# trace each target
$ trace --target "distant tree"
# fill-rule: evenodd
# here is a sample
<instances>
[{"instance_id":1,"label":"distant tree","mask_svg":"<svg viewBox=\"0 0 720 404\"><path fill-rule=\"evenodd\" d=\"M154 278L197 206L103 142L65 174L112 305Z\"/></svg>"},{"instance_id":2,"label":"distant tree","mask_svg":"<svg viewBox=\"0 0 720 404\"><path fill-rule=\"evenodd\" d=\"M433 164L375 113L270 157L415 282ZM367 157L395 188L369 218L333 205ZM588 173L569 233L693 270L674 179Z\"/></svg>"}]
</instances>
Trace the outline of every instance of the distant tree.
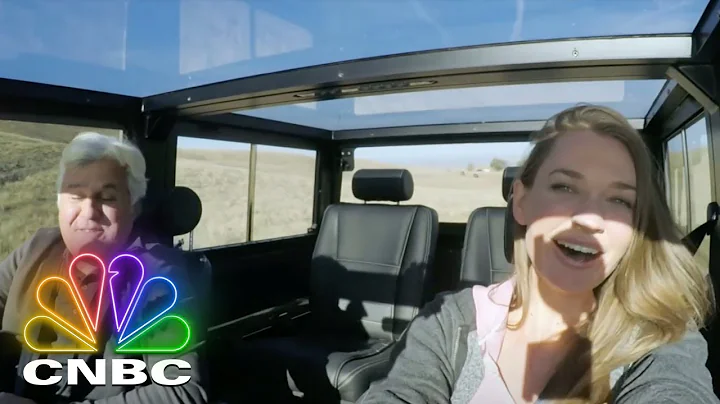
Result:
<instances>
[{"instance_id":1,"label":"distant tree","mask_svg":"<svg viewBox=\"0 0 720 404\"><path fill-rule=\"evenodd\" d=\"M508 165L507 161L497 158L493 158L491 162L490 163L490 168L494 170L495 171L501 171L507 167Z\"/></svg>"},{"instance_id":2,"label":"distant tree","mask_svg":"<svg viewBox=\"0 0 720 404\"><path fill-rule=\"evenodd\" d=\"M475 170L475 168L474 164L470 163L468 163L466 169L467 172L471 172Z\"/></svg>"}]
</instances>

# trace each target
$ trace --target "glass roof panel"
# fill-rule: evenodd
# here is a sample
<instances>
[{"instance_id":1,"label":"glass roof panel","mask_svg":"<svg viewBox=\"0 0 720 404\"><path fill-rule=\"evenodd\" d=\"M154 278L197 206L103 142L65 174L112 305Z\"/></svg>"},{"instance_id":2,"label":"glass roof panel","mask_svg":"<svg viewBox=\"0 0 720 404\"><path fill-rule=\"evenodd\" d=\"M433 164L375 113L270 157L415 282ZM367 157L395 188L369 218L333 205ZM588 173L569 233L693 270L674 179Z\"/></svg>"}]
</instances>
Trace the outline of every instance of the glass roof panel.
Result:
<instances>
[{"instance_id":1,"label":"glass roof panel","mask_svg":"<svg viewBox=\"0 0 720 404\"><path fill-rule=\"evenodd\" d=\"M271 107L237 112L241 114L330 130L339 130L420 125L537 120L545 120L561 110L579 103L590 103L603 105L616 109L628 118L644 118L647 112L664 84L665 80L633 80L629 81L606 81L543 83L438 90L360 97Z\"/></svg>"},{"instance_id":2,"label":"glass roof panel","mask_svg":"<svg viewBox=\"0 0 720 404\"><path fill-rule=\"evenodd\" d=\"M570 6L566 0L376 0L348 1L326 0L101 0L0 0L0 77L138 96L145 96L237 78L327 63L392 54L471 45L573 37L681 33L691 33L709 0L574 0Z\"/></svg>"}]
</instances>

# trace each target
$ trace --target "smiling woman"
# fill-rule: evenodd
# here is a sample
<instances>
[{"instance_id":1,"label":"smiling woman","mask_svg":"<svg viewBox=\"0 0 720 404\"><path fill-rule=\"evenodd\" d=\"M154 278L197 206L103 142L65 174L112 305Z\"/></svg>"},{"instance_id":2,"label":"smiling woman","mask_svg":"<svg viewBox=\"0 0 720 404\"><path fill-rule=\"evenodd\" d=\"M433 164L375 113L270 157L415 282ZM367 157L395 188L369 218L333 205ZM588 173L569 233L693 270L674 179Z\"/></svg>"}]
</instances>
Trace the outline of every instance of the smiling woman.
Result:
<instances>
[{"instance_id":1,"label":"smiling woman","mask_svg":"<svg viewBox=\"0 0 720 404\"><path fill-rule=\"evenodd\" d=\"M709 286L704 272L681 242L681 237L657 183L651 156L639 133L618 113L605 107L586 105L568 109L551 118L535 136L533 148L512 187L511 201L514 275L503 283L467 289L437 298L420 313L398 347L397 358L386 380L374 384L359 403L393 403L422 401L464 403L495 402L538 402L623 403L652 402L672 396L675 402L718 403L706 365L707 345L697 329L702 327L710 310ZM459 345L467 340L467 352L464 358Z\"/></svg>"},{"instance_id":2,"label":"smiling woman","mask_svg":"<svg viewBox=\"0 0 720 404\"><path fill-rule=\"evenodd\" d=\"M514 308L521 308L514 317L512 308L509 318L517 321L516 328L525 328L522 323L536 305L547 306L549 312L560 313L559 322L578 329L580 335L591 343L589 367L575 384L573 395L588 387L593 401L602 400L609 392L608 376L615 368L629 364L662 345L680 340L688 330L688 324L701 327L710 308L707 282L703 271L680 242L682 234L674 223L657 183L649 151L639 135L622 116L606 108L586 106L567 110L550 120L536 138L536 145L514 186L515 247L514 263L517 279ZM577 245L598 254L580 258L566 250ZM513 340L512 330L506 338Z\"/></svg>"}]
</instances>

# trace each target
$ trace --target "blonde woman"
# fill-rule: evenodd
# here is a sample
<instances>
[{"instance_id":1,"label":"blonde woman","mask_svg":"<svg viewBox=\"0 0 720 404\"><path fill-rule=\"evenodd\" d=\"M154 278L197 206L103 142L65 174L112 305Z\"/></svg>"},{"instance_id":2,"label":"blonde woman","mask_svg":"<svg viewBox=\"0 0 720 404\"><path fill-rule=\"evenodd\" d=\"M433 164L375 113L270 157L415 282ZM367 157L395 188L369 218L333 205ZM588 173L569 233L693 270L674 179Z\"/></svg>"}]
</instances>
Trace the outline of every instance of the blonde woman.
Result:
<instances>
[{"instance_id":1,"label":"blonde woman","mask_svg":"<svg viewBox=\"0 0 720 404\"><path fill-rule=\"evenodd\" d=\"M582 403L720 403L713 392L711 376L705 367L708 346L699 331L711 309L711 286L706 279L707 268L699 268L683 244L656 179L652 158L640 135L620 114L607 108L584 105L565 110L549 120L536 137L535 145L513 185L512 211L514 218L514 275L504 283L441 295L421 311L395 349L396 360L386 379L373 384L358 403L475 403L577 402Z\"/></svg>"}]
</instances>

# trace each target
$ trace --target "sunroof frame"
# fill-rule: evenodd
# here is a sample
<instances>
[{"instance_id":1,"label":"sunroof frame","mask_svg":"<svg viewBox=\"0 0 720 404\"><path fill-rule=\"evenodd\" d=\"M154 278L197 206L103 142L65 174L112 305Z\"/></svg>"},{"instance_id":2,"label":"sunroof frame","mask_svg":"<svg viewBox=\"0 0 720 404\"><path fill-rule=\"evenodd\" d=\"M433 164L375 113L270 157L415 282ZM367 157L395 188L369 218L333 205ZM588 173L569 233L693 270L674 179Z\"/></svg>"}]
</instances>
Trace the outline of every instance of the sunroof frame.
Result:
<instances>
[{"instance_id":1,"label":"sunroof frame","mask_svg":"<svg viewBox=\"0 0 720 404\"><path fill-rule=\"evenodd\" d=\"M402 92L497 85L575 81L653 79L663 79L670 65L689 61L692 55L693 39L691 34L571 39L488 45L403 54L316 66L244 78L146 97L143 101L145 112L172 112L184 116L210 115L278 105ZM411 83L434 83L411 87Z\"/></svg>"},{"instance_id":2,"label":"sunroof frame","mask_svg":"<svg viewBox=\"0 0 720 404\"><path fill-rule=\"evenodd\" d=\"M157 131L158 122L193 121L198 124L241 129L254 133L273 133L285 138L295 137L316 142L333 142L342 144L411 143L436 141L451 142L471 139L489 141L526 138L541 123L537 121L427 125L333 131L240 115L232 112L269 106L364 96L439 89L516 84L608 80L669 79L649 110L643 122L634 121L635 125L662 139L703 110L710 111L717 107L720 90L717 83L720 40L720 0L711 0L692 34L620 36L564 39L495 44L384 56L303 68L226 81L142 98L5 79L0 79L1 118L19 114L43 116L89 118L122 123L127 130L146 138L167 136L168 130ZM433 82L426 86L408 87L409 82ZM361 89L360 93L346 91L354 88Z\"/></svg>"}]
</instances>

